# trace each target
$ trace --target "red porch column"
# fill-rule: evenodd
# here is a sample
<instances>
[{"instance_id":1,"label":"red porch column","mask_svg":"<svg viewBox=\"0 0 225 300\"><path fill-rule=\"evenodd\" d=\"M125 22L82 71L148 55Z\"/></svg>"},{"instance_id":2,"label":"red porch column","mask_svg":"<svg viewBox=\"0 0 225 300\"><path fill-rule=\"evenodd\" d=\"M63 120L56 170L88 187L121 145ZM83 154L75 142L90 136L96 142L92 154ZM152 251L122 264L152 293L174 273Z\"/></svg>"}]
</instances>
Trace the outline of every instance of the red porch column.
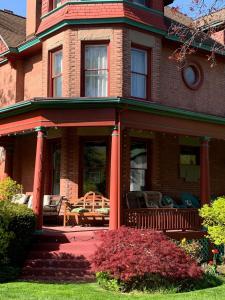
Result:
<instances>
[{"instance_id":1,"label":"red porch column","mask_svg":"<svg viewBox=\"0 0 225 300\"><path fill-rule=\"evenodd\" d=\"M37 230L42 230L43 220L43 206L44 184L44 171L45 155L45 151L46 133L45 128L39 127L37 129L36 127L37 135L36 157L35 162L34 180L33 189L33 205L32 203L33 210L37 218L37 222L36 227Z\"/></svg>"},{"instance_id":2,"label":"red porch column","mask_svg":"<svg viewBox=\"0 0 225 300\"><path fill-rule=\"evenodd\" d=\"M119 163L120 159L119 150L119 131L117 126L113 130L112 134L111 149L111 158L110 179L110 216L109 227L111 230L118 229L118 219L119 199Z\"/></svg>"},{"instance_id":3,"label":"red porch column","mask_svg":"<svg viewBox=\"0 0 225 300\"><path fill-rule=\"evenodd\" d=\"M201 142L200 157L200 191L201 205L208 204L210 200L210 181L209 162L209 140L211 140L207 137L203 137Z\"/></svg>"}]
</instances>

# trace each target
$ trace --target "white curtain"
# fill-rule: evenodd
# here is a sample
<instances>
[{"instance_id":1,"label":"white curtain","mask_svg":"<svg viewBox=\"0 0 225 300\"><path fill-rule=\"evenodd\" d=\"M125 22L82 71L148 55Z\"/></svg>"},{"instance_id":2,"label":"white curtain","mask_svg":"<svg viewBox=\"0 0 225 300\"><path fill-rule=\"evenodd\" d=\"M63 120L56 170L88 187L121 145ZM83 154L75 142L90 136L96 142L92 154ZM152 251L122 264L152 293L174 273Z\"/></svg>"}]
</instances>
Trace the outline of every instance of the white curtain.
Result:
<instances>
[{"instance_id":1,"label":"white curtain","mask_svg":"<svg viewBox=\"0 0 225 300\"><path fill-rule=\"evenodd\" d=\"M131 70L132 74L131 79L131 95L134 97L141 98L145 99L147 95L146 94L146 88L147 62L147 52L144 50L137 49L133 48L131 52Z\"/></svg>"},{"instance_id":2,"label":"white curtain","mask_svg":"<svg viewBox=\"0 0 225 300\"><path fill-rule=\"evenodd\" d=\"M103 97L108 95L108 73L107 50L107 46L103 45L89 45L85 47L85 96L90 97Z\"/></svg>"},{"instance_id":3,"label":"white curtain","mask_svg":"<svg viewBox=\"0 0 225 300\"><path fill-rule=\"evenodd\" d=\"M54 53L53 62L53 96L56 96L61 97L62 95L62 51L57 51L59 52Z\"/></svg>"},{"instance_id":4,"label":"white curtain","mask_svg":"<svg viewBox=\"0 0 225 300\"><path fill-rule=\"evenodd\" d=\"M131 149L130 166L130 191L140 191L144 189L146 184L145 180L145 176L147 168L147 145L143 143L144 144L137 145Z\"/></svg>"}]
</instances>

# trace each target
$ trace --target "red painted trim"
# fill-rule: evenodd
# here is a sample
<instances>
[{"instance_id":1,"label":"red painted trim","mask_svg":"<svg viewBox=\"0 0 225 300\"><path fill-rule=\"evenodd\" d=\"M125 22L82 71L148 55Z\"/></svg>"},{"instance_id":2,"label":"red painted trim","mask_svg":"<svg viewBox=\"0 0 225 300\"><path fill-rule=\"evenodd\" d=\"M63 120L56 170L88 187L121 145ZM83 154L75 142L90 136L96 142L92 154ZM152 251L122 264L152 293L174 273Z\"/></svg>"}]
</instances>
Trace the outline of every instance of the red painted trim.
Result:
<instances>
[{"instance_id":1,"label":"red painted trim","mask_svg":"<svg viewBox=\"0 0 225 300\"><path fill-rule=\"evenodd\" d=\"M85 97L85 46L88 45L103 45L107 46L107 61L108 67L107 65L108 75L108 89L106 97L110 95L110 41L108 40L96 40L92 41L82 41L81 44L81 97Z\"/></svg>"},{"instance_id":2,"label":"red painted trim","mask_svg":"<svg viewBox=\"0 0 225 300\"><path fill-rule=\"evenodd\" d=\"M63 49L62 45L49 51L48 56L48 97L54 97L54 78L56 77L53 77L54 58L54 55L58 52L62 52L62 62L63 60ZM61 76L63 76L63 67L62 70Z\"/></svg>"},{"instance_id":3,"label":"red painted trim","mask_svg":"<svg viewBox=\"0 0 225 300\"><path fill-rule=\"evenodd\" d=\"M118 199L119 179L119 162L120 158L119 143L119 130L115 127L112 133L111 156L110 180L110 213L109 228L112 230L118 229L118 209L119 203Z\"/></svg>"},{"instance_id":4,"label":"red painted trim","mask_svg":"<svg viewBox=\"0 0 225 300\"><path fill-rule=\"evenodd\" d=\"M135 49L139 49L145 51L146 51L147 55L147 68L146 85L146 98L139 98L131 96L132 98L142 100L151 100L151 95L152 77L151 73L152 61L152 49L148 47L138 44L132 43L131 46L131 51L133 47ZM131 92L130 93L131 95Z\"/></svg>"},{"instance_id":5,"label":"red painted trim","mask_svg":"<svg viewBox=\"0 0 225 300\"><path fill-rule=\"evenodd\" d=\"M44 175L45 157L45 153L46 141L45 134L41 129L37 134L36 156L35 161L34 179L33 190L33 201L32 206L34 213L37 217L36 222L36 229L38 230L42 230L43 218L43 207L44 185Z\"/></svg>"}]
</instances>

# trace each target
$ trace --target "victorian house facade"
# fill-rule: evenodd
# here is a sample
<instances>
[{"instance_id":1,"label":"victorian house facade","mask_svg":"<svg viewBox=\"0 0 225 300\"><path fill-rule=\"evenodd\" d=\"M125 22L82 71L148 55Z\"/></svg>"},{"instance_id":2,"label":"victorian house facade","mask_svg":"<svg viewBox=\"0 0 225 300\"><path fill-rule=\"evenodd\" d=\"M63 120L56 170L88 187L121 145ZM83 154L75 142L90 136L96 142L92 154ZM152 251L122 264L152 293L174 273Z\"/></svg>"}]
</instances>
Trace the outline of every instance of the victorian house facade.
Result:
<instances>
[{"instance_id":1,"label":"victorian house facade","mask_svg":"<svg viewBox=\"0 0 225 300\"><path fill-rule=\"evenodd\" d=\"M110 200L110 228L115 229L123 224L163 230L195 230L199 228L198 209L179 207L181 194L185 192L197 196L202 204L208 203L212 195L218 196L225 193L225 80L224 76L225 60L222 54L217 56L217 65L212 69L206 59L208 49L206 45L187 58L186 66L181 70L169 58L178 46L178 41L168 33L172 15L170 9L164 7L174 2L170 0L94 0L90 1L52 0L27 0L27 19L16 15L9 11L0 11L0 144L3 148L0 169L1 178L8 175L23 185L24 192L33 194L33 208L39 220L39 230L42 225L42 200L44 194L61 194L72 202L78 197L90 190L99 191ZM174 199L179 205L175 208L153 208L150 214L146 208L128 208L126 202L127 192L143 190L159 192ZM188 18L184 16L182 22L189 22Z\"/></svg>"}]
</instances>

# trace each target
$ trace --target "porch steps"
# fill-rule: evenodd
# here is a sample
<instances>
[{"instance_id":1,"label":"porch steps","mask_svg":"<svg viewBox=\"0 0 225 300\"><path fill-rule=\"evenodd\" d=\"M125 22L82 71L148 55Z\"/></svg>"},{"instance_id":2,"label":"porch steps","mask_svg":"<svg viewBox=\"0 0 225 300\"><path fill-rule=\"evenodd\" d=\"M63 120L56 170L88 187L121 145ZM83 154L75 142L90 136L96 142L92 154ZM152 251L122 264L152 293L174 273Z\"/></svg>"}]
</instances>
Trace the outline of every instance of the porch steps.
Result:
<instances>
[{"instance_id":1,"label":"porch steps","mask_svg":"<svg viewBox=\"0 0 225 300\"><path fill-rule=\"evenodd\" d=\"M85 231L83 232L61 233L49 233L44 232L44 234L35 236L35 241L22 270L20 280L27 281L54 282L94 282L95 277L91 270L90 257L94 254L96 247L99 242L98 238L95 236L94 231Z\"/></svg>"}]
</instances>

